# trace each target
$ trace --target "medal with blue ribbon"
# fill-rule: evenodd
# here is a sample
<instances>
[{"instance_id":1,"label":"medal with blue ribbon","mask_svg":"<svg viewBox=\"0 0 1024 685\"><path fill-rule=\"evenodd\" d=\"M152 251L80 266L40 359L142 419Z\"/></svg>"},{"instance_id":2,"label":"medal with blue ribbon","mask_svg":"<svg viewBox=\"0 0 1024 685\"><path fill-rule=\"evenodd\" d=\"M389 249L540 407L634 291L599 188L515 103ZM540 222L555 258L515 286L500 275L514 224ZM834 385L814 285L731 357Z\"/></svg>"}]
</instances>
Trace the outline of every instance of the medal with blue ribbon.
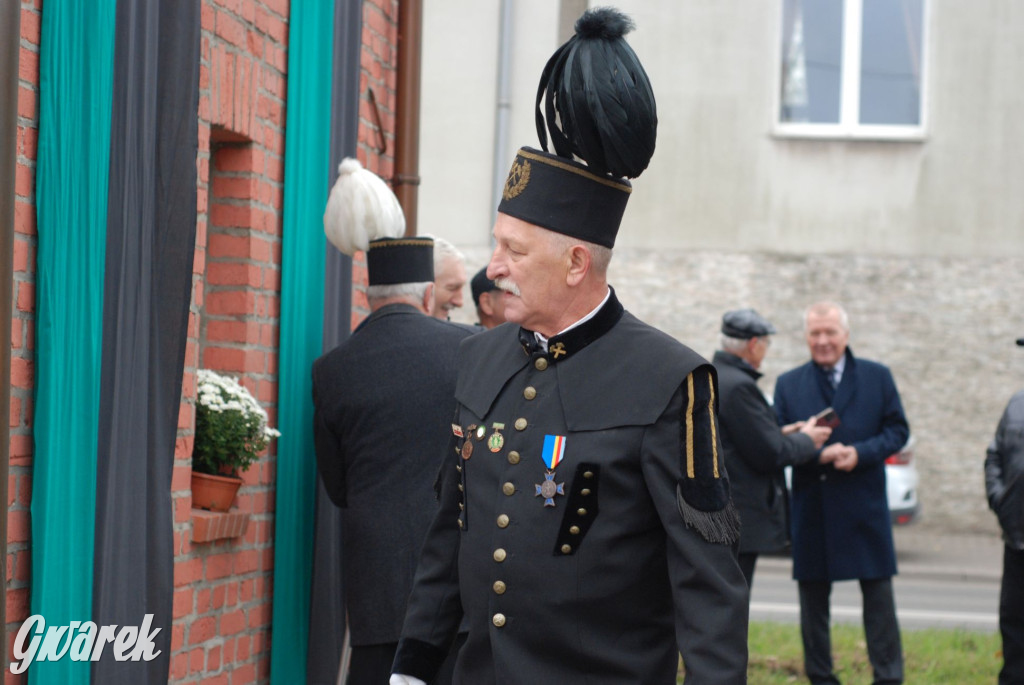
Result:
<instances>
[{"instance_id":1,"label":"medal with blue ribbon","mask_svg":"<svg viewBox=\"0 0 1024 685\"><path fill-rule=\"evenodd\" d=\"M564 456L566 437L555 435L545 435L542 456L547 469L545 473L544 481L540 484L535 484L536 491L535 496L544 498L544 507L555 507L555 495L564 495L564 483L558 483L554 481L555 469Z\"/></svg>"}]
</instances>

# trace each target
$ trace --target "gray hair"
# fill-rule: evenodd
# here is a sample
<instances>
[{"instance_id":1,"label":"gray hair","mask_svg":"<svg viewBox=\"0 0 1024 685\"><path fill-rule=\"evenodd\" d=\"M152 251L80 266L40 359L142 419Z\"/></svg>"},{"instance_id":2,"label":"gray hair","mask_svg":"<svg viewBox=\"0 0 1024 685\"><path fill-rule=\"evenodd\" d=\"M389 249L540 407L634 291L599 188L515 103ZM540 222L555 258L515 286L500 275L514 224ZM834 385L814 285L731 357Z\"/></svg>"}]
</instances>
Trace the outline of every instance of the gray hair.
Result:
<instances>
[{"instance_id":1,"label":"gray hair","mask_svg":"<svg viewBox=\"0 0 1024 685\"><path fill-rule=\"evenodd\" d=\"M424 297L427 289L431 284L431 282L418 282L416 283L403 283L383 285L373 285L367 287L367 297L370 305L373 306L375 301L393 298L404 298L415 299L420 302Z\"/></svg>"},{"instance_id":2,"label":"gray hair","mask_svg":"<svg viewBox=\"0 0 1024 685\"><path fill-rule=\"evenodd\" d=\"M612 257L612 249L601 245L549 230L551 245L557 250L564 254L574 245L583 245L591 253L591 264L597 274L606 274Z\"/></svg>"},{"instance_id":3,"label":"gray hair","mask_svg":"<svg viewBox=\"0 0 1024 685\"><path fill-rule=\"evenodd\" d=\"M429 234L423 234L423 237L431 238L434 242L433 253L435 276L442 268L446 260L451 259L456 259L465 264L465 256L450 242L443 238Z\"/></svg>"},{"instance_id":4,"label":"gray hair","mask_svg":"<svg viewBox=\"0 0 1024 685\"><path fill-rule=\"evenodd\" d=\"M804 311L804 329L807 329L808 318L812 315L823 316L828 314L833 311L838 312L840 325L845 332L849 333L850 329L848 316L844 308L840 305L833 302L823 301L811 305Z\"/></svg>"},{"instance_id":5,"label":"gray hair","mask_svg":"<svg viewBox=\"0 0 1024 685\"><path fill-rule=\"evenodd\" d=\"M738 338L721 334L721 346L722 350L735 354L744 351L749 340L749 339Z\"/></svg>"}]
</instances>

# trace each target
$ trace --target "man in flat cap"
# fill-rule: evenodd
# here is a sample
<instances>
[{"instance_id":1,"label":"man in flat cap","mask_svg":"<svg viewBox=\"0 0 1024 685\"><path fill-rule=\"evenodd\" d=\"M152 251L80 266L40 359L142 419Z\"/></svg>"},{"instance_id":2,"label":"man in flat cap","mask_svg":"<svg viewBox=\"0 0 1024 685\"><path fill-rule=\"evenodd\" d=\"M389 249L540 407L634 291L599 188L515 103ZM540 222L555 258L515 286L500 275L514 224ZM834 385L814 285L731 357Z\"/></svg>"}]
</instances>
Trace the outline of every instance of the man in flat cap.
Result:
<instances>
[{"instance_id":1,"label":"man in flat cap","mask_svg":"<svg viewBox=\"0 0 1024 685\"><path fill-rule=\"evenodd\" d=\"M486 274L487 267L485 266L478 271L471 280L471 291L476 309L480 327L487 329L493 328L505 322L503 292Z\"/></svg>"},{"instance_id":2,"label":"man in flat cap","mask_svg":"<svg viewBox=\"0 0 1024 685\"><path fill-rule=\"evenodd\" d=\"M457 347L469 330L428 316L433 302L433 243L429 238L403 238L404 218L392 193L382 181L353 160L344 161L324 219L333 242L346 250L366 249L369 285L367 291L371 313L348 338L313 364L314 434L318 469L331 500L344 510L343 540L344 586L352 652L347 682L356 685L387 684L422 540L437 506L433 487L450 424ZM352 211L358 206L370 206L366 213Z\"/></svg>"},{"instance_id":3,"label":"man in flat cap","mask_svg":"<svg viewBox=\"0 0 1024 685\"><path fill-rule=\"evenodd\" d=\"M839 683L833 671L830 635L830 595L833 581L858 579L863 598L863 618L867 649L876 684L903 683L903 658L892 583L897 567L886 488L885 459L902 448L909 437L909 428L892 372L880 363L854 356L848 345L850 329L846 311L834 302L818 302L804 312L805 336L812 360L779 376L775 385L774 406L781 426L798 421L832 407L838 420L818 460L794 467L792 476L793 575L798 582L805 670L811 683Z\"/></svg>"},{"instance_id":4,"label":"man in flat cap","mask_svg":"<svg viewBox=\"0 0 1024 685\"><path fill-rule=\"evenodd\" d=\"M468 635L456 661L454 682L466 685L603 685L676 683L680 652L690 685L746 683L747 588L734 555L740 527L730 496L717 425L717 382L713 366L690 349L625 312L606 279L611 250L631 188L629 181L646 167L654 144L654 101L645 72L622 36L631 25L625 16L606 8L588 11L577 23L575 36L550 59L540 87L566 90L548 94L546 120L557 153L520 148L507 179L494 228L495 248L486 274L503 289L507 324L467 338L460 348L456 403L446 463L442 466L440 505L424 546L393 671L392 683L430 683L464 614ZM593 103L613 100L631 109L609 120Z\"/></svg>"},{"instance_id":5,"label":"man in flat cap","mask_svg":"<svg viewBox=\"0 0 1024 685\"><path fill-rule=\"evenodd\" d=\"M785 466L810 462L818 459L818 452L831 432L831 428L817 425L813 419L797 423L785 431L779 429L774 411L756 383L761 376L759 369L777 329L753 309L739 309L724 313L721 328L721 350L714 352L713 361L718 373L720 396L719 417L723 452L729 473L733 499L741 519L739 562L747 583L751 587L758 554L782 552L789 544L789 504L783 470Z\"/></svg>"},{"instance_id":6,"label":"man in flat cap","mask_svg":"<svg viewBox=\"0 0 1024 685\"><path fill-rule=\"evenodd\" d=\"M999 685L1007 685L1024 682L1024 389L1011 398L1002 415L993 440L988 447L984 464L986 492L989 505L998 518L1004 541L1004 555L999 608L999 623L1002 642L1003 662L998 681ZM1024 346L1024 337L1016 341L1017 345Z\"/></svg>"}]
</instances>

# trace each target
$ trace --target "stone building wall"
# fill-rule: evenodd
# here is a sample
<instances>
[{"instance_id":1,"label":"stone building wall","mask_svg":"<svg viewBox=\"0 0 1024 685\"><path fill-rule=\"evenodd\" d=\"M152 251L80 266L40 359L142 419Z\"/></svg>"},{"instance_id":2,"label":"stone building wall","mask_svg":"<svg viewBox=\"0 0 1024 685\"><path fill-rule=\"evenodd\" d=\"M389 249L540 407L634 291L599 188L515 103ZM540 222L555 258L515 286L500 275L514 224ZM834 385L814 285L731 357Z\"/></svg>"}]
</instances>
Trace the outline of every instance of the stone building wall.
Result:
<instances>
[{"instance_id":1,"label":"stone building wall","mask_svg":"<svg viewBox=\"0 0 1024 685\"><path fill-rule=\"evenodd\" d=\"M751 306L772 320L778 330L762 370L761 389L771 395L777 375L808 360L802 333L803 308L821 298L843 303L851 319L851 349L858 355L887 364L895 377L915 440L916 463L920 474L921 515L915 525L928 530L998 535L998 528L986 505L982 467L985 451L1008 398L1024 385L1024 348L1015 347L1014 339L1024 336L1024 258L950 258L831 255L797 255L616 248L609 279L627 310L708 356L717 348L721 314L728 309ZM490 255L487 247L466 247L470 276ZM458 320L473 321L473 312L462 311ZM473 305L467 291L467 311Z\"/></svg>"}]
</instances>

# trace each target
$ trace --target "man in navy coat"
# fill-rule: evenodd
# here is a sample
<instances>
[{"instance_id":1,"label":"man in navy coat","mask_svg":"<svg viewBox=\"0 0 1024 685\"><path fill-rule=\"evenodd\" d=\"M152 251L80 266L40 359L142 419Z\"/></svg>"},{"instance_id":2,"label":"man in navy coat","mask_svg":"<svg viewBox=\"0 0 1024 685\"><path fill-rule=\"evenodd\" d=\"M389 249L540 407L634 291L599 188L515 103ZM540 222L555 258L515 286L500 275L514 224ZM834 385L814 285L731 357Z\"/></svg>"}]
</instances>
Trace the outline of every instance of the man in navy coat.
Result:
<instances>
[{"instance_id":1,"label":"man in navy coat","mask_svg":"<svg viewBox=\"0 0 1024 685\"><path fill-rule=\"evenodd\" d=\"M856 358L847 345L850 333L847 315L839 305L827 302L812 305L805 314L805 333L812 360L778 377L774 404L780 425L796 422L831 406L840 420L822 451L821 462L794 467L792 501L794 578L798 581L806 673L812 683L840 683L833 671L829 627L829 598L833 581L859 579L864 601L864 626L875 683L903 683L902 653L891 580L897 571L886 489L884 460L904 446L910 432L890 369L876 362Z\"/></svg>"}]
</instances>

